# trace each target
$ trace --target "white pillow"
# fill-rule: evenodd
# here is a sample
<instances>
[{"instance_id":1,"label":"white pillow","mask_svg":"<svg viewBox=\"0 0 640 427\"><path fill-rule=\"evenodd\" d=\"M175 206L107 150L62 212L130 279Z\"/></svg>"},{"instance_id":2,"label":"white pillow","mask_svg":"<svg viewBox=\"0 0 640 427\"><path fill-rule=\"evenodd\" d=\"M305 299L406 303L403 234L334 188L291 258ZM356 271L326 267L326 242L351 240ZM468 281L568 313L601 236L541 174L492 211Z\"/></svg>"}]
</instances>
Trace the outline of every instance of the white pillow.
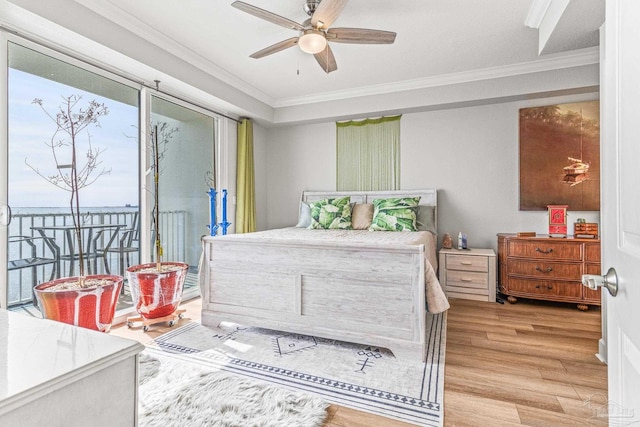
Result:
<instances>
[{"instance_id":1,"label":"white pillow","mask_svg":"<svg viewBox=\"0 0 640 427\"><path fill-rule=\"evenodd\" d=\"M302 228L308 228L311 224L312 221L310 207L306 202L302 201L300 202L299 211L298 222L295 227Z\"/></svg>"}]
</instances>

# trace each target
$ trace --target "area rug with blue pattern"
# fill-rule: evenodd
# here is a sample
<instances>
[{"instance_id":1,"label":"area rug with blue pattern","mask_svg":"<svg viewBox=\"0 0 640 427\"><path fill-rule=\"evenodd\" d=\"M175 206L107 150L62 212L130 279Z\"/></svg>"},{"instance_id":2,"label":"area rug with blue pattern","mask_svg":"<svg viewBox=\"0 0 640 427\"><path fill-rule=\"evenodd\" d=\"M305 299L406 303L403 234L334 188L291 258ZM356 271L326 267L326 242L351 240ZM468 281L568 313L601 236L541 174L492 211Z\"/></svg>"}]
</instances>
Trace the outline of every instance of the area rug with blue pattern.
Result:
<instances>
[{"instance_id":1,"label":"area rug with blue pattern","mask_svg":"<svg viewBox=\"0 0 640 427\"><path fill-rule=\"evenodd\" d=\"M150 345L152 351L198 363L211 369L224 371L319 396L327 402L422 426L442 426L446 324L446 312L427 317L427 361L423 362L397 358L387 349L291 333L281 332L229 323L223 323L217 328L206 327L196 323L191 323L158 337Z\"/></svg>"}]
</instances>

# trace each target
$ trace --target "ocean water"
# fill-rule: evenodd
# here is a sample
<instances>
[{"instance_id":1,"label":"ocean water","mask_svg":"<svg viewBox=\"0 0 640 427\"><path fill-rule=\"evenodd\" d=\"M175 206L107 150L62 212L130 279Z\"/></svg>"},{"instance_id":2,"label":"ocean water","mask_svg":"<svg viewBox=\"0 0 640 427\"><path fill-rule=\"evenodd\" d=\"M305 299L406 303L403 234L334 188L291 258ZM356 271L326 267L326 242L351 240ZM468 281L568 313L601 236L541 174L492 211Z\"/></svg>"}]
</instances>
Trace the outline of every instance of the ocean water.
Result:
<instances>
[{"instance_id":1,"label":"ocean water","mask_svg":"<svg viewBox=\"0 0 640 427\"><path fill-rule=\"evenodd\" d=\"M57 215L70 213L69 207L12 207L11 210L13 216L20 215L34 215L53 214ZM90 207L81 207L81 213L102 213L125 212L134 212L138 210L138 206L127 205L127 206Z\"/></svg>"},{"instance_id":2,"label":"ocean water","mask_svg":"<svg viewBox=\"0 0 640 427\"><path fill-rule=\"evenodd\" d=\"M11 222L8 227L8 236L39 236L37 232L30 227L46 225L72 224L69 207L11 207ZM115 223L132 225L133 214L139 211L137 206L111 206L107 207L85 207L81 208L82 221L89 223ZM29 247L19 243L8 243L8 259L20 259ZM63 232L57 232L52 236L61 248L66 248ZM41 243L38 249L39 253L45 249Z\"/></svg>"}]
</instances>

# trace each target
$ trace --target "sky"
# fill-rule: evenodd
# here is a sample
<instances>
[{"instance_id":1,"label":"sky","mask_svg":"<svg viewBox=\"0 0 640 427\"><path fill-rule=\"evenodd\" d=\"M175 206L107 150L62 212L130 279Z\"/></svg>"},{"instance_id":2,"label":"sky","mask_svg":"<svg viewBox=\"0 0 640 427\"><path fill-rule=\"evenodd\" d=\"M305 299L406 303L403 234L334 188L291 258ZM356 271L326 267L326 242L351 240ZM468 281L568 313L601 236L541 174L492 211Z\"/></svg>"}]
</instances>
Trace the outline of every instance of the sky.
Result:
<instances>
[{"instance_id":1,"label":"sky","mask_svg":"<svg viewBox=\"0 0 640 427\"><path fill-rule=\"evenodd\" d=\"M126 206L138 204L138 151L137 136L138 111L136 107L105 98L14 69L9 70L9 174L9 205L13 207L65 207L69 206L70 192L58 188L33 171L24 161L36 166L46 175L55 174L56 168L50 149L45 143L49 141L56 129L56 125L37 104L31 102L36 98L42 99L44 108L54 116L65 96L82 95L81 105L86 106L92 99L107 106L109 113L100 119L100 127L89 126L93 148L99 147L103 151L99 158L104 168L111 169L110 174L101 176L95 183L80 191L80 207ZM81 137L82 145L87 143L86 133ZM78 152L78 159L86 153L86 148ZM61 160L63 164L72 162Z\"/></svg>"}]
</instances>

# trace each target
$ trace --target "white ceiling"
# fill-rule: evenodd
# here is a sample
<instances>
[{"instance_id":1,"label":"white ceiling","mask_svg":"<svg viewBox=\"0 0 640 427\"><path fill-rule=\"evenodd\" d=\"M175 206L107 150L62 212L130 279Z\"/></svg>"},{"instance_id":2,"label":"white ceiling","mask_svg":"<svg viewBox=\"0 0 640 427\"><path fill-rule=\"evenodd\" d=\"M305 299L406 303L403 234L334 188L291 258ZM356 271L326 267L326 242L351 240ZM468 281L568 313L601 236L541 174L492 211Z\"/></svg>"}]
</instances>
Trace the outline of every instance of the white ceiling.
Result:
<instances>
[{"instance_id":1,"label":"white ceiling","mask_svg":"<svg viewBox=\"0 0 640 427\"><path fill-rule=\"evenodd\" d=\"M126 55L136 46L154 46L158 53L180 59L197 70L274 109L377 92L391 93L413 89L455 76L514 67L556 65L564 57L593 51L598 42L597 31L604 18L604 0L397 0L350 0L332 27L353 27L378 29L397 32L396 42L391 45L359 45L335 43L331 44L339 69L331 74L325 74L312 56L302 52L296 46L261 59L248 58L251 53L298 33L262 20L232 7L232 0L50 0L7 0L11 3ZM529 12L543 14L553 2L570 3L555 20L553 34L544 50L541 46L537 29L524 26ZM246 2L298 22L308 18L302 8L304 0L246 0ZM141 53L138 59L157 69L161 67ZM230 94L225 101L234 103ZM201 89L207 91L207 84L202 84ZM539 50L552 53L539 55ZM194 82L202 78L194 75Z\"/></svg>"}]
</instances>

